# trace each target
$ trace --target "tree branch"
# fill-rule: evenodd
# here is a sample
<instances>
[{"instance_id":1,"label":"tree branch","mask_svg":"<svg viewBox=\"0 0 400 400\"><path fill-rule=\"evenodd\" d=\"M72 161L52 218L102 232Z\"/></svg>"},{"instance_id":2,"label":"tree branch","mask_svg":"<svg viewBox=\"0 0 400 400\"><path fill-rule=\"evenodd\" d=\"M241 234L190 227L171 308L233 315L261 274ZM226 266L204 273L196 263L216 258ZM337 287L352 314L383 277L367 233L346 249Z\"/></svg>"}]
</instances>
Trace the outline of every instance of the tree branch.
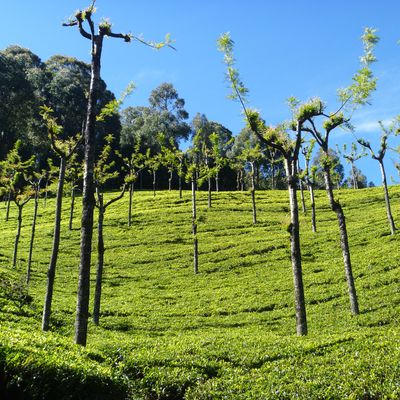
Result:
<instances>
[{"instance_id":1,"label":"tree branch","mask_svg":"<svg viewBox=\"0 0 400 400\"><path fill-rule=\"evenodd\" d=\"M124 40L126 42L131 42L132 37L128 34L124 34L118 33L118 34L111 32L107 32L109 33L103 33L107 36L115 38L120 38ZM148 45L147 43L143 41L143 43L147 44Z\"/></svg>"},{"instance_id":2,"label":"tree branch","mask_svg":"<svg viewBox=\"0 0 400 400\"><path fill-rule=\"evenodd\" d=\"M103 206L104 210L110 205L119 200L124 196L126 188L126 184L124 184L121 192L118 196L110 200Z\"/></svg>"}]
</instances>

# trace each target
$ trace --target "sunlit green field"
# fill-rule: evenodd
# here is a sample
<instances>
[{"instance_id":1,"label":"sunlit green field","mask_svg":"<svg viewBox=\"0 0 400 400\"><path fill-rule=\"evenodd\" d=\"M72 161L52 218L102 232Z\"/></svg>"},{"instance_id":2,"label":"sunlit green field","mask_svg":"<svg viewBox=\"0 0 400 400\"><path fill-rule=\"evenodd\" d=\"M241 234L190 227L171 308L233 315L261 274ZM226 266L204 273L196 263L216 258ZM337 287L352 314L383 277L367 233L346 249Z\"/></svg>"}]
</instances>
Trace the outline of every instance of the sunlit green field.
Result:
<instances>
[{"instance_id":1,"label":"sunlit green field","mask_svg":"<svg viewBox=\"0 0 400 400\"><path fill-rule=\"evenodd\" d=\"M214 193L213 209L207 209L206 192L200 192L198 205L199 275L193 274L191 223L191 199L188 191L180 201L177 192L135 192L132 227L127 226L128 197L110 206L105 217L105 269L100 327L90 324L87 349L73 345L73 338L79 257L79 208L74 221L74 230L68 231L69 198L64 198L64 217L61 246L55 286L51 332L42 333L40 329L42 307L53 232L54 199L49 200L45 209L41 198L34 256L32 280L29 289L34 305L19 310L4 299L0 299L0 367L1 397L6 395L5 386L13 398L208 399L375 399L400 397L400 235L391 236L387 222L382 188L361 190L341 190L338 194L346 214L361 315L351 317L335 213L329 210L325 192L317 192L317 234L311 232L311 213L301 214L301 241L309 336L300 338L295 335L294 305L288 231L289 215L287 192L283 191L266 191L257 193L259 223L253 227L250 194L246 192ZM16 207L12 207L10 221L4 223L5 203L0 204L1 234L0 250L1 276L19 280L25 277L33 203L25 208L17 271L10 268L16 224ZM395 222L400 226L400 187L390 187ZM92 273L95 280L96 238L95 234Z\"/></svg>"}]
</instances>

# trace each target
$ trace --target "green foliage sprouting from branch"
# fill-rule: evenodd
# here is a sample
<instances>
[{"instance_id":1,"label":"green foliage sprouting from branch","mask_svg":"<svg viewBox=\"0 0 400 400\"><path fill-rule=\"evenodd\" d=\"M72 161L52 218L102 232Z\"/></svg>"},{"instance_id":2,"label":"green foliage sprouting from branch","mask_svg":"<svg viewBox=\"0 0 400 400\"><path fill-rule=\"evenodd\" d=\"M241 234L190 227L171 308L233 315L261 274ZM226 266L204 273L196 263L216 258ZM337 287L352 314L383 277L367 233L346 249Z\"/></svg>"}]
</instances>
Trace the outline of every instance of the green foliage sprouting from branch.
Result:
<instances>
[{"instance_id":1,"label":"green foliage sprouting from branch","mask_svg":"<svg viewBox=\"0 0 400 400\"><path fill-rule=\"evenodd\" d=\"M361 38L364 50L363 54L360 58L361 67L355 74L352 79L353 83L346 88L340 89L338 91L338 96L343 105L350 109L350 111L354 111L358 106L368 104L371 93L376 90L377 79L373 75L370 65L377 60L374 54L375 45L379 42L379 38L376 34L376 29L366 27Z\"/></svg>"}]
</instances>

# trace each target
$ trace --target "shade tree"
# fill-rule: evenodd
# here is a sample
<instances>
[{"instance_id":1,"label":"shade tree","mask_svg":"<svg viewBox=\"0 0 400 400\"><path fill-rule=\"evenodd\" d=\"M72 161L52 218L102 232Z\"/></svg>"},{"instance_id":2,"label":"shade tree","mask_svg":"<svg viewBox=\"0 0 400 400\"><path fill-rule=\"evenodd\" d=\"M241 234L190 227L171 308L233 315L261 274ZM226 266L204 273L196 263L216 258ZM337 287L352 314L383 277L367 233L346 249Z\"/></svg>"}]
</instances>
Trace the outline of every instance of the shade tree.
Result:
<instances>
[{"instance_id":1,"label":"shade tree","mask_svg":"<svg viewBox=\"0 0 400 400\"><path fill-rule=\"evenodd\" d=\"M17 262L18 250L22 224L23 214L23 208L32 197L32 191L28 181L24 178L27 176L35 161L35 157L33 156L26 160L23 159L22 154L22 141L18 139L10 150L4 160L0 162L1 169L0 184L1 190L9 195L9 197L15 204L18 210L16 235L15 236L12 266L15 267Z\"/></svg>"},{"instance_id":2,"label":"shade tree","mask_svg":"<svg viewBox=\"0 0 400 400\"><path fill-rule=\"evenodd\" d=\"M388 222L392 236L395 234L396 228L393 217L391 209L390 198L388 189L386 171L384 163L384 159L388 149L388 140L390 136L397 132L399 122L396 118L389 126L385 126L383 122L379 120L379 124L382 131L380 145L378 151L374 150L370 142L366 140L361 138L357 140L359 144L369 151L372 159L376 160L379 164L381 172L382 179L382 183L384 190L385 202Z\"/></svg>"},{"instance_id":3,"label":"shade tree","mask_svg":"<svg viewBox=\"0 0 400 400\"><path fill-rule=\"evenodd\" d=\"M97 230L98 234L97 239L97 257L96 282L94 295L93 318L93 322L97 325L99 324L101 300L102 285L104 265L104 255L105 251L103 230L104 216L106 211L109 206L122 198L125 192L125 184L124 184L120 193L107 201L104 200L104 189L108 181L118 178L120 174L115 162L112 158L112 143L114 139L111 134L105 137L105 144L95 164L94 171L94 177L96 189L96 207L98 210L98 223Z\"/></svg>"},{"instance_id":4,"label":"shade tree","mask_svg":"<svg viewBox=\"0 0 400 400\"><path fill-rule=\"evenodd\" d=\"M357 161L366 155L365 151L359 151L357 147L357 144L353 142L351 145L350 150L347 149L347 145L345 143L343 146L341 152L338 148L338 153L342 155L345 160L350 164L351 168L351 177L353 189L357 189L360 188L358 184L359 180L359 175L357 174L358 170L356 169L355 162Z\"/></svg>"},{"instance_id":5,"label":"shade tree","mask_svg":"<svg viewBox=\"0 0 400 400\"><path fill-rule=\"evenodd\" d=\"M125 181L129 189L128 215L128 226L131 226L132 222L132 205L133 199L134 185L137 179L140 172L144 169L145 165L145 154L141 153L141 149L140 142L137 142L132 148L130 153L128 156L124 157L120 151L116 151L117 156L121 159L127 172L125 177Z\"/></svg>"},{"instance_id":6,"label":"shade tree","mask_svg":"<svg viewBox=\"0 0 400 400\"><path fill-rule=\"evenodd\" d=\"M346 221L342 206L335 196L333 190L333 183L331 174L332 166L332 155L329 147L331 134L336 128L341 127L351 129L350 121L352 114L357 107L367 104L371 94L376 89L376 80L373 76L370 66L375 60L373 52L375 46L379 39L376 35L374 29L366 28L362 37L364 52L361 58L361 67L353 77L353 82L349 87L338 90L338 95L339 105L335 111L330 113L326 111L326 105L318 98L313 100L319 110L316 114L307 116L302 126L302 130L312 135L321 150L321 165L324 172L325 186L331 209L336 214L340 233L340 241L344 263L345 274L347 283L350 301L350 308L353 315L357 315L359 311L358 301L352 268Z\"/></svg>"},{"instance_id":7,"label":"shade tree","mask_svg":"<svg viewBox=\"0 0 400 400\"><path fill-rule=\"evenodd\" d=\"M78 287L75 329L75 343L86 346L87 336L88 314L90 287L90 267L93 225L93 214L95 203L94 195L95 189L93 176L96 147L96 108L99 98L99 93L101 62L104 38L107 37L121 39L127 42L135 40L157 49L167 46L171 47L169 35L162 43L145 42L142 38L128 34L115 33L110 22L106 19L99 22L97 31L93 17L95 11L94 2L84 10L80 10L63 26L77 27L81 36L91 42L91 77L88 98L84 137L84 173L83 184L81 232L80 259Z\"/></svg>"},{"instance_id":8,"label":"shade tree","mask_svg":"<svg viewBox=\"0 0 400 400\"><path fill-rule=\"evenodd\" d=\"M307 145L303 144L301 151L303 155L305 162L305 167L299 177L301 179L305 182L308 188L310 194L311 208L311 216L312 230L314 233L317 231L316 224L316 214L315 199L314 190L316 183L316 175L317 167L314 165L310 166L310 162L312 157L313 150L315 145L315 140L310 140Z\"/></svg>"},{"instance_id":9,"label":"shade tree","mask_svg":"<svg viewBox=\"0 0 400 400\"><path fill-rule=\"evenodd\" d=\"M75 152L80 144L82 137L80 132L73 137L70 136L63 139L63 128L56 119L53 114L53 110L47 106L41 106L41 115L47 127L49 137L53 151L58 157L60 162L59 169L56 199L55 215L52 248L47 274L46 291L42 319L42 330L47 331L50 326L50 320L56 270L60 244L62 209L66 169L68 162Z\"/></svg>"},{"instance_id":10,"label":"shade tree","mask_svg":"<svg viewBox=\"0 0 400 400\"><path fill-rule=\"evenodd\" d=\"M161 156L162 164L167 168L169 176L168 181L168 190L171 191L172 187L173 174L176 170L178 177L178 185L179 195L182 199L182 179L184 176L183 166L184 158L184 153L177 147L172 139L170 139L169 147L166 145L162 135L160 139L162 143L161 146Z\"/></svg>"},{"instance_id":11,"label":"shade tree","mask_svg":"<svg viewBox=\"0 0 400 400\"><path fill-rule=\"evenodd\" d=\"M69 230L72 230L73 226L73 221L75 206L75 201L76 193L80 186L80 183L83 177L83 170L82 163L79 159L78 153L74 152L71 156L67 162L65 174L65 178L66 184L70 191L70 211L68 227Z\"/></svg>"},{"instance_id":12,"label":"shade tree","mask_svg":"<svg viewBox=\"0 0 400 400\"><path fill-rule=\"evenodd\" d=\"M258 170L259 172L260 165L265 158L265 154L260 142L251 130L245 128L234 138L234 142L231 149L230 154L235 157L239 166L243 165L243 171L246 171L247 166L250 184L250 188L252 204L253 224L257 224L257 217L255 193L256 189L256 175Z\"/></svg>"},{"instance_id":13,"label":"shade tree","mask_svg":"<svg viewBox=\"0 0 400 400\"><path fill-rule=\"evenodd\" d=\"M162 165L162 154L160 153L152 154L150 149L148 149L145 155L145 159L144 163L145 165L147 170L148 170L152 177L152 185L153 195L155 198L156 194L157 174L157 173L160 168Z\"/></svg>"},{"instance_id":14,"label":"shade tree","mask_svg":"<svg viewBox=\"0 0 400 400\"><path fill-rule=\"evenodd\" d=\"M218 49L224 53L224 61L227 67L226 77L231 89L230 98L239 101L243 111L248 126L254 134L265 146L275 148L284 157L290 205L291 221L287 229L290 234L292 268L293 272L294 292L296 316L296 330L298 335L307 335L307 322L303 280L302 275L301 255L297 198L298 170L297 172L298 159L302 138L302 125L308 116L313 116L319 113L319 104L313 101L303 105L297 109L289 126L296 131L293 139L289 134L288 127L285 123L274 127L267 126L258 111L247 108L246 103L248 90L242 82L235 66L235 61L233 52L234 42L227 33L221 36L218 41Z\"/></svg>"},{"instance_id":15,"label":"shade tree","mask_svg":"<svg viewBox=\"0 0 400 400\"><path fill-rule=\"evenodd\" d=\"M26 283L29 284L31 275L31 268L35 236L37 219L39 200L39 196L41 189L41 184L45 176L47 171L43 170L39 171L33 169L25 175L25 179L28 181L31 186L33 194L34 202L34 206L33 217L31 227L31 234L27 267Z\"/></svg>"}]
</instances>

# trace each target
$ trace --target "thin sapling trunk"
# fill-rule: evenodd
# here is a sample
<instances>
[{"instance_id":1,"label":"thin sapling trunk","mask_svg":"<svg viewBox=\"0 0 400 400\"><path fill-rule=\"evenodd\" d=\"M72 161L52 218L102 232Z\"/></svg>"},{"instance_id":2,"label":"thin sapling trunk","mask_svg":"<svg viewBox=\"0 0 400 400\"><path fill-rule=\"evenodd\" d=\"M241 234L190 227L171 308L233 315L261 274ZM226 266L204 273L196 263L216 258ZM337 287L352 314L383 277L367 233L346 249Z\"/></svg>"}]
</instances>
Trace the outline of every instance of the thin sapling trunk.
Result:
<instances>
[{"instance_id":1,"label":"thin sapling trunk","mask_svg":"<svg viewBox=\"0 0 400 400\"><path fill-rule=\"evenodd\" d=\"M197 218L196 197L196 181L195 174L193 174L192 183L192 232L193 236L194 252L194 273L197 274L199 270L198 267L198 248L197 227Z\"/></svg>"},{"instance_id":2,"label":"thin sapling trunk","mask_svg":"<svg viewBox=\"0 0 400 400\"><path fill-rule=\"evenodd\" d=\"M211 208L212 206L212 200L211 183L211 178L212 177L208 176L208 208Z\"/></svg>"},{"instance_id":3,"label":"thin sapling trunk","mask_svg":"<svg viewBox=\"0 0 400 400\"><path fill-rule=\"evenodd\" d=\"M132 202L133 196L134 184L132 181L129 186L129 200L128 217L128 226L130 227L132 223Z\"/></svg>"},{"instance_id":4,"label":"thin sapling trunk","mask_svg":"<svg viewBox=\"0 0 400 400\"><path fill-rule=\"evenodd\" d=\"M73 184L71 191L71 201L70 208L69 225L69 230L72 230L73 224L74 209L75 203L75 188Z\"/></svg>"},{"instance_id":5,"label":"thin sapling trunk","mask_svg":"<svg viewBox=\"0 0 400 400\"><path fill-rule=\"evenodd\" d=\"M309 184L309 189L311 204L311 209L312 213L311 214L312 230L315 234L317 230L316 227L316 215L315 202L314 189L312 184Z\"/></svg>"},{"instance_id":6,"label":"thin sapling trunk","mask_svg":"<svg viewBox=\"0 0 400 400\"><path fill-rule=\"evenodd\" d=\"M251 167L251 192L252 204L253 220L253 224L256 224L257 222L257 212L256 208L255 189L255 173L254 162L252 162L250 163Z\"/></svg>"},{"instance_id":7,"label":"thin sapling trunk","mask_svg":"<svg viewBox=\"0 0 400 400\"><path fill-rule=\"evenodd\" d=\"M10 205L11 201L11 194L12 193L8 192L7 200L6 211L5 221L8 222L9 218Z\"/></svg>"},{"instance_id":8,"label":"thin sapling trunk","mask_svg":"<svg viewBox=\"0 0 400 400\"><path fill-rule=\"evenodd\" d=\"M38 202L39 188L40 182L37 187L36 185L35 187L34 204L34 211L31 230L31 236L30 243L28 260L27 269L26 283L29 284L31 275L31 267L33 251L33 247L34 243L36 226L37 216L38 206Z\"/></svg>"},{"instance_id":9,"label":"thin sapling trunk","mask_svg":"<svg viewBox=\"0 0 400 400\"><path fill-rule=\"evenodd\" d=\"M18 248L20 238L22 223L22 216L23 208L31 198L32 197L28 197L26 200L22 201L18 201L14 199L15 204L16 204L18 209L17 228L14 245L13 260L13 267L16 267Z\"/></svg>"},{"instance_id":10,"label":"thin sapling trunk","mask_svg":"<svg viewBox=\"0 0 400 400\"><path fill-rule=\"evenodd\" d=\"M57 191L56 202L55 217L53 238L52 251L49 265L47 273L47 281L45 299L42 320L42 330L46 332L49 328L52 302L54 287L55 275L60 243L61 219L62 208L63 192L65 178L66 164L66 157L60 157L60 167Z\"/></svg>"}]
</instances>

